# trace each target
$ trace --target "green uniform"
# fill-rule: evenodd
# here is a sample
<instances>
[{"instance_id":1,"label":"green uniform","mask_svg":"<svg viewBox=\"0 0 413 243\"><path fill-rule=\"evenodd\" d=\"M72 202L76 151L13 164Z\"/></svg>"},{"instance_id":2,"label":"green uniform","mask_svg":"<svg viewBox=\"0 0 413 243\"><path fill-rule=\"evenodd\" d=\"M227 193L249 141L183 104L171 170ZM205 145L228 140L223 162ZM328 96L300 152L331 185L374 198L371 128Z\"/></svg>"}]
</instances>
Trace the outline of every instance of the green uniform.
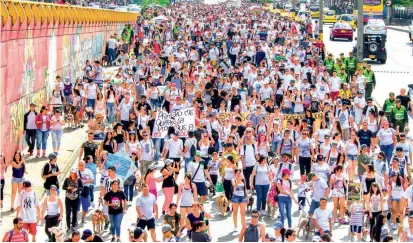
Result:
<instances>
[{"instance_id":1,"label":"green uniform","mask_svg":"<svg viewBox=\"0 0 413 243\"><path fill-rule=\"evenodd\" d=\"M329 73L332 74L332 73L335 63L334 59L327 59L329 58L325 59L324 65L325 65Z\"/></svg>"},{"instance_id":2,"label":"green uniform","mask_svg":"<svg viewBox=\"0 0 413 243\"><path fill-rule=\"evenodd\" d=\"M391 100L389 99L391 98L387 99L386 99L383 106L383 110L385 111L385 115L388 121L391 121L391 113L393 109L394 107L395 109L395 99Z\"/></svg>"},{"instance_id":3,"label":"green uniform","mask_svg":"<svg viewBox=\"0 0 413 243\"><path fill-rule=\"evenodd\" d=\"M366 70L363 73L363 74L366 78L366 88L365 99L370 98L373 91L373 87L375 87L376 83L374 72L371 69L370 71Z\"/></svg>"},{"instance_id":4,"label":"green uniform","mask_svg":"<svg viewBox=\"0 0 413 243\"><path fill-rule=\"evenodd\" d=\"M338 63L334 65L334 69L338 74L343 67L345 70L346 66L343 62L340 66Z\"/></svg>"},{"instance_id":5,"label":"green uniform","mask_svg":"<svg viewBox=\"0 0 413 243\"><path fill-rule=\"evenodd\" d=\"M341 80L342 85L344 83L348 83L348 77L347 73L342 73L340 71L337 75Z\"/></svg>"},{"instance_id":6,"label":"green uniform","mask_svg":"<svg viewBox=\"0 0 413 243\"><path fill-rule=\"evenodd\" d=\"M401 104L400 108L397 108L396 106L392 109L392 113L391 118L392 116L392 121L394 129L396 129L397 126L399 126L399 130L400 132L404 132L405 125L408 123L408 116L407 109L403 106Z\"/></svg>"},{"instance_id":7,"label":"green uniform","mask_svg":"<svg viewBox=\"0 0 413 243\"><path fill-rule=\"evenodd\" d=\"M350 78L351 78L351 76L355 73L357 64L357 58L353 56L354 57L348 57L346 60L347 73Z\"/></svg>"}]
</instances>

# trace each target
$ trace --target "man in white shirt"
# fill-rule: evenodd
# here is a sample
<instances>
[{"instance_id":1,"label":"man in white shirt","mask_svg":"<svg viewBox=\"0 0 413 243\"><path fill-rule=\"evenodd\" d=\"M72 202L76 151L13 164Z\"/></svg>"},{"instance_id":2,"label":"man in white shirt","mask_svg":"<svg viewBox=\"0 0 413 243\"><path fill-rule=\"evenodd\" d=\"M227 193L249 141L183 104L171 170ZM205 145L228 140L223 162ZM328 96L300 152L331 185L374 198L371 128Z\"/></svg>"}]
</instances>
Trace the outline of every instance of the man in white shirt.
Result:
<instances>
[{"instance_id":1,"label":"man in white shirt","mask_svg":"<svg viewBox=\"0 0 413 243\"><path fill-rule=\"evenodd\" d=\"M149 167L154 161L155 150L154 145L147 132L148 131L144 131L142 134L143 139L139 143L139 147L138 158L140 162L140 167L141 175L145 175Z\"/></svg>"},{"instance_id":2,"label":"man in white shirt","mask_svg":"<svg viewBox=\"0 0 413 243\"><path fill-rule=\"evenodd\" d=\"M157 201L155 197L152 193L149 193L149 189L148 185L144 184L142 188L142 193L137 197L136 202L136 209L138 216L138 222L137 226L143 230L146 228L150 231L151 237L153 242L157 242L155 230L156 225L154 221L158 219L158 208Z\"/></svg>"},{"instance_id":3,"label":"man in white shirt","mask_svg":"<svg viewBox=\"0 0 413 243\"><path fill-rule=\"evenodd\" d=\"M362 91L358 91L357 94L357 95L354 99L354 116L356 125L360 126L360 123L362 119L362 114L363 110L366 105L366 102Z\"/></svg>"},{"instance_id":4,"label":"man in white shirt","mask_svg":"<svg viewBox=\"0 0 413 243\"><path fill-rule=\"evenodd\" d=\"M325 198L321 198L320 201L320 207L315 210L312 218L312 222L316 230L315 234L319 236L326 234L329 234L331 238L332 236L332 211L327 209L327 199Z\"/></svg>"},{"instance_id":5,"label":"man in white shirt","mask_svg":"<svg viewBox=\"0 0 413 243\"><path fill-rule=\"evenodd\" d=\"M205 161L201 161L201 153L200 151L196 151L194 159L194 161L189 163L188 166L188 172L190 172L192 176L192 180L194 184L195 184L197 188L197 192L200 196L201 197L200 204L202 204L206 201L207 191L205 182L207 178L212 185L212 181L210 175L208 171L207 164L205 164Z\"/></svg>"},{"instance_id":6,"label":"man in white shirt","mask_svg":"<svg viewBox=\"0 0 413 243\"><path fill-rule=\"evenodd\" d=\"M131 98L129 93L125 93L124 97L121 102L117 108L118 112L120 115L121 124L123 125L123 130L127 130L129 123L129 113L133 106L133 98Z\"/></svg>"},{"instance_id":7,"label":"man in white shirt","mask_svg":"<svg viewBox=\"0 0 413 243\"><path fill-rule=\"evenodd\" d=\"M179 137L179 131L174 131L176 132L172 135L173 137L167 141L166 146L164 146L163 156L164 160L166 160L166 156L169 151L169 153L168 158L173 160L175 163L174 167L180 169L180 163L181 157L183 153L183 142Z\"/></svg>"},{"instance_id":8,"label":"man in white shirt","mask_svg":"<svg viewBox=\"0 0 413 243\"><path fill-rule=\"evenodd\" d=\"M27 230L32 236L32 242L36 242L37 226L37 222L41 220L40 215L40 211L39 200L35 191L32 189L30 181L24 181L23 186L24 190L18 195L18 199L16 213L16 217L20 217L23 221L23 228Z\"/></svg>"},{"instance_id":9,"label":"man in white shirt","mask_svg":"<svg viewBox=\"0 0 413 243\"><path fill-rule=\"evenodd\" d=\"M114 37L115 36L111 36L110 39L107 40L108 56L108 62L109 66L113 66L112 65L113 60L115 60L115 50L116 48L119 43L118 42Z\"/></svg>"},{"instance_id":10,"label":"man in white shirt","mask_svg":"<svg viewBox=\"0 0 413 243\"><path fill-rule=\"evenodd\" d=\"M36 131L37 127L35 122L35 118L37 114L36 110L36 105L33 103L30 104L30 109L24 116L24 122L25 136L25 140L28 145L29 149L28 148L29 156L32 156L33 154L34 149L36 140Z\"/></svg>"},{"instance_id":11,"label":"man in white shirt","mask_svg":"<svg viewBox=\"0 0 413 243\"><path fill-rule=\"evenodd\" d=\"M331 98L333 102L338 98L338 94L339 94L341 80L337 75L337 71L335 70L333 70L333 75L334 76L330 77L330 90Z\"/></svg>"},{"instance_id":12,"label":"man in white shirt","mask_svg":"<svg viewBox=\"0 0 413 243\"><path fill-rule=\"evenodd\" d=\"M82 221L83 225L86 222L85 219L87 213L90 206L91 206L90 197L90 185L94 180L94 176L91 170L85 167L85 162L82 160L78 162L78 174L83 184L83 188L82 192L80 196L80 199L82 207Z\"/></svg>"},{"instance_id":13,"label":"man in white shirt","mask_svg":"<svg viewBox=\"0 0 413 243\"><path fill-rule=\"evenodd\" d=\"M258 152L258 148L256 144L253 143L252 138L252 131L250 130L246 132L245 139L245 143L241 148L240 154L241 156L241 160L243 168L244 177L246 181L246 186L249 191L250 187L250 176L257 161Z\"/></svg>"}]
</instances>

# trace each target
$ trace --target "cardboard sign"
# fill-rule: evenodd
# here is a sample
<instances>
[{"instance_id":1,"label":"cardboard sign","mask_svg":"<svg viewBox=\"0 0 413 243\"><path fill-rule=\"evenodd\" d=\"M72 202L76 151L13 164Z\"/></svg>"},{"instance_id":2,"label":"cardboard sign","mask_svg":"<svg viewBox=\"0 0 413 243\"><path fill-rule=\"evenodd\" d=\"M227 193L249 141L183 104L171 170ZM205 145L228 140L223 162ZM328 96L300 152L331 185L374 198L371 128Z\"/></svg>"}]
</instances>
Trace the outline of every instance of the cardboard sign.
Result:
<instances>
[{"instance_id":1,"label":"cardboard sign","mask_svg":"<svg viewBox=\"0 0 413 243\"><path fill-rule=\"evenodd\" d=\"M180 137L187 137L189 131L193 131L195 128L195 112L194 108L188 108L168 113L165 111L159 111L156 118L154 127L152 135L153 138L164 138L167 134L169 127L174 127L176 131L178 131Z\"/></svg>"},{"instance_id":2,"label":"cardboard sign","mask_svg":"<svg viewBox=\"0 0 413 243\"><path fill-rule=\"evenodd\" d=\"M361 187L360 183L349 183L348 188L348 200L351 201L357 201L361 200Z\"/></svg>"},{"instance_id":3,"label":"cardboard sign","mask_svg":"<svg viewBox=\"0 0 413 243\"><path fill-rule=\"evenodd\" d=\"M136 167L126 152L122 150L120 150L120 151L114 154L108 154L106 163L105 164L105 169L107 170L110 166L114 166L116 169L116 173L117 177L122 179L124 181L129 177L136 171Z\"/></svg>"}]
</instances>

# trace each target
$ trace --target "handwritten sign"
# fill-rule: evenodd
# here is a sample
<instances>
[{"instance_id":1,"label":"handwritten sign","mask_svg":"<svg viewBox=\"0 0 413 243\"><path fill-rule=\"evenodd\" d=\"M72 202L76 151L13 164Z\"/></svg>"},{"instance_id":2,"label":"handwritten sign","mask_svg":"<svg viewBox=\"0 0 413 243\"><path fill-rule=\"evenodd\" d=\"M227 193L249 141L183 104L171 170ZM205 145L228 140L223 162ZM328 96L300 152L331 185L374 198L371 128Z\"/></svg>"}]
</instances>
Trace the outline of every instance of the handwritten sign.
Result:
<instances>
[{"instance_id":1,"label":"handwritten sign","mask_svg":"<svg viewBox=\"0 0 413 243\"><path fill-rule=\"evenodd\" d=\"M134 173L136 169L135 165L129 157L126 152L125 152L121 150L120 151L114 154L108 154L106 163L105 164L105 169L107 170L110 166L114 166L116 169L116 173L117 177L122 179L124 181Z\"/></svg>"},{"instance_id":2,"label":"handwritten sign","mask_svg":"<svg viewBox=\"0 0 413 243\"><path fill-rule=\"evenodd\" d=\"M154 127L152 135L153 138L164 138L167 134L169 127L174 127L176 131L178 131L180 137L187 137L189 131L195 130L195 113L194 108L187 108L168 113L164 111L159 111L156 118Z\"/></svg>"},{"instance_id":3,"label":"handwritten sign","mask_svg":"<svg viewBox=\"0 0 413 243\"><path fill-rule=\"evenodd\" d=\"M298 119L301 124L301 120L305 118L305 115L303 114L283 114L284 122L283 126L286 127L287 123L287 121L291 121L297 119ZM313 127L313 131L316 131L320 125L321 121L323 117L323 113L321 112L317 112L319 113L313 113L312 116L315 120L315 127ZM312 127L312 124L308 124L311 125Z\"/></svg>"},{"instance_id":4,"label":"handwritten sign","mask_svg":"<svg viewBox=\"0 0 413 243\"><path fill-rule=\"evenodd\" d=\"M220 122L222 122L227 118L229 119L233 113L229 112L222 112L218 114L218 120L219 118ZM239 116L243 122L249 119L249 118L251 114L248 112L241 112Z\"/></svg>"}]
</instances>

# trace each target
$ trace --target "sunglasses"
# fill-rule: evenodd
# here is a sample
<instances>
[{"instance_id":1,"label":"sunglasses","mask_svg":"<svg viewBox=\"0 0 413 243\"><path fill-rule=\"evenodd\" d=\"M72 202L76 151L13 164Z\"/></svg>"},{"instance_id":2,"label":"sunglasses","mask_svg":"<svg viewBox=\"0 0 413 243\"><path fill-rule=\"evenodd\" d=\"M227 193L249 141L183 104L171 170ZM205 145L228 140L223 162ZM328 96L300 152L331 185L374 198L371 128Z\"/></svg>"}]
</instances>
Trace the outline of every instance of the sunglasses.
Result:
<instances>
[{"instance_id":1,"label":"sunglasses","mask_svg":"<svg viewBox=\"0 0 413 243\"><path fill-rule=\"evenodd\" d=\"M143 137L147 137L148 135L147 134L143 134Z\"/></svg>"},{"instance_id":2,"label":"sunglasses","mask_svg":"<svg viewBox=\"0 0 413 243\"><path fill-rule=\"evenodd\" d=\"M251 215L251 217L257 219L255 218L259 218L259 215Z\"/></svg>"},{"instance_id":3,"label":"sunglasses","mask_svg":"<svg viewBox=\"0 0 413 243\"><path fill-rule=\"evenodd\" d=\"M308 135L308 133L302 133L302 135Z\"/></svg>"}]
</instances>

